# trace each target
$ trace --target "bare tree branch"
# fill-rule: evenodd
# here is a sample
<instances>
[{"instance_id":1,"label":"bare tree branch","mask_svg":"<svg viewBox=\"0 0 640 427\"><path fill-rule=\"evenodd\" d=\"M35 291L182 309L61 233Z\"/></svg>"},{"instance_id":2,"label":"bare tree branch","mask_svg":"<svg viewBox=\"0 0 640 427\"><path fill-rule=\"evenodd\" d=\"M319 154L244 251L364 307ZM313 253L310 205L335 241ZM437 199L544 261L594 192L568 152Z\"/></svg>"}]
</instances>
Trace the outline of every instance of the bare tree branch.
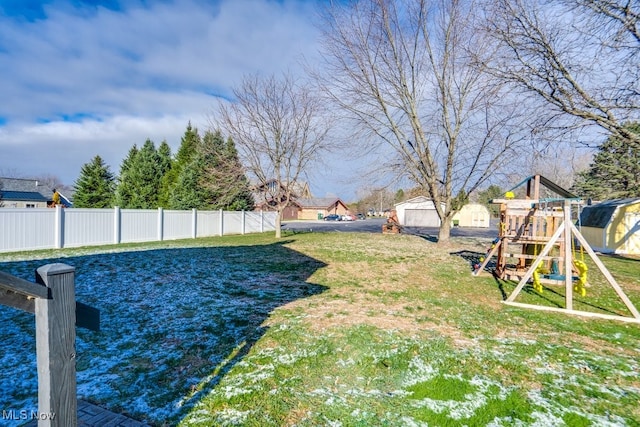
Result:
<instances>
[{"instance_id":1,"label":"bare tree branch","mask_svg":"<svg viewBox=\"0 0 640 427\"><path fill-rule=\"evenodd\" d=\"M470 52L484 47L485 39L475 33L475 3L471 0L397 0L362 0L332 3L322 24L325 74L317 76L323 93L344 111L357 128L369 133L372 143L387 144L387 162L398 165L397 173L408 177L432 198L441 221L440 242L449 239L450 218L458 207L453 203L455 193L470 193L504 165L514 151L525 139L522 133L511 129L521 118L517 109L510 108L500 82L484 72L472 59Z\"/></svg>"},{"instance_id":2,"label":"bare tree branch","mask_svg":"<svg viewBox=\"0 0 640 427\"><path fill-rule=\"evenodd\" d=\"M247 171L256 181L262 192L263 202L273 207L278 213L275 236L280 237L280 216L285 207L292 201L294 185L325 148L324 141L330 128L328 122L323 120L322 105L312 92L288 75L278 78L272 76L264 78L257 75L245 77L240 86L234 89L234 101L229 104L220 102L219 107L220 118L217 127L223 130L232 137Z\"/></svg>"},{"instance_id":3,"label":"bare tree branch","mask_svg":"<svg viewBox=\"0 0 640 427\"><path fill-rule=\"evenodd\" d=\"M525 93L534 94L552 108L551 114L562 113L561 119L571 118L580 125L595 125L633 144L640 145L640 138L625 127L625 123L638 117L640 109L640 93L638 83L640 64L638 60L638 3L630 1L622 2L599 0L495 0L486 12L488 19L486 33L499 42L498 54L480 60L493 74ZM626 43L615 43L615 38L625 36Z\"/></svg>"}]
</instances>

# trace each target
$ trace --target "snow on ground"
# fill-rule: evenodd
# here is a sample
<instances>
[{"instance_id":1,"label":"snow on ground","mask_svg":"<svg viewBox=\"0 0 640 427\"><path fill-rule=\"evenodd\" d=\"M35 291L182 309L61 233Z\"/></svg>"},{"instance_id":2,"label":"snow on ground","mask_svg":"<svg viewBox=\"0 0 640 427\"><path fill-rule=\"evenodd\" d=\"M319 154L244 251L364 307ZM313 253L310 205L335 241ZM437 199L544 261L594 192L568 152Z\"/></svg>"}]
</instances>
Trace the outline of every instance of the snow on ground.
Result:
<instances>
[{"instance_id":1,"label":"snow on ground","mask_svg":"<svg viewBox=\"0 0 640 427\"><path fill-rule=\"evenodd\" d=\"M287 249L278 245L237 248L182 248L88 255L71 258L0 263L2 271L33 281L35 268L54 262L63 262L76 268L76 299L101 311L101 332L77 329L77 389L79 397L150 422L169 421L172 425L183 418L200 397L214 387L222 374L232 367L260 336L262 323L273 309L292 300L320 292L320 287L279 274L261 272L261 260L273 253L281 257ZM37 411L37 382L34 315L0 305L0 410ZM212 376L217 366L220 370Z\"/></svg>"}]
</instances>

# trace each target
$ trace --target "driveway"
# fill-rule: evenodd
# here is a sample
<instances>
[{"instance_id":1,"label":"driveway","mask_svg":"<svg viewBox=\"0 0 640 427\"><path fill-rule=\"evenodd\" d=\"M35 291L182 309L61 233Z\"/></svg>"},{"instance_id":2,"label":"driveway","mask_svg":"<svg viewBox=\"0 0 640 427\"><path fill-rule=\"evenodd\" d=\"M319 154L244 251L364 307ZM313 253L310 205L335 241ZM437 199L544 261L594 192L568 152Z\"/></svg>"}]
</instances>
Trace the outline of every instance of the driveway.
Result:
<instances>
[{"instance_id":1,"label":"driveway","mask_svg":"<svg viewBox=\"0 0 640 427\"><path fill-rule=\"evenodd\" d=\"M386 218L369 218L365 220L351 221L326 221L320 220L298 221L289 221L283 222L282 230L290 230L296 232L352 232L375 233L381 233L382 225L386 222ZM494 238L498 235L497 228L493 222L491 228L467 228L453 227L451 230L451 237L471 237ZM430 238L437 239L438 231L438 227L404 227L402 232L406 234L414 234L424 236Z\"/></svg>"}]
</instances>

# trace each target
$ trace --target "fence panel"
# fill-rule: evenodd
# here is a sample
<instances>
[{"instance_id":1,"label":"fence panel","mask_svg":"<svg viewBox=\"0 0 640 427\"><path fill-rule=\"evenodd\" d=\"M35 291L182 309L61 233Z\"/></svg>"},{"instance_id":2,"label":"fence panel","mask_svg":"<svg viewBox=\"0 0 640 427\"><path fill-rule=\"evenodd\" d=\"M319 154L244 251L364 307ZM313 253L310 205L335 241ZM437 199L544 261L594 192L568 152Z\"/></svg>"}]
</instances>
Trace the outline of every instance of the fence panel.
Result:
<instances>
[{"instance_id":1,"label":"fence panel","mask_svg":"<svg viewBox=\"0 0 640 427\"><path fill-rule=\"evenodd\" d=\"M187 211L165 210L163 213L163 240L167 240L184 239L193 237L193 211Z\"/></svg>"},{"instance_id":2,"label":"fence panel","mask_svg":"<svg viewBox=\"0 0 640 427\"><path fill-rule=\"evenodd\" d=\"M260 212L251 211L249 212L245 212L245 233L258 233L263 231L262 221L263 214Z\"/></svg>"},{"instance_id":3,"label":"fence panel","mask_svg":"<svg viewBox=\"0 0 640 427\"><path fill-rule=\"evenodd\" d=\"M276 227L276 221L277 213L275 212L264 212L264 216L263 223L264 231L275 231Z\"/></svg>"},{"instance_id":4,"label":"fence panel","mask_svg":"<svg viewBox=\"0 0 640 427\"><path fill-rule=\"evenodd\" d=\"M197 237L203 237L220 236L220 211L197 211Z\"/></svg>"},{"instance_id":5,"label":"fence panel","mask_svg":"<svg viewBox=\"0 0 640 427\"><path fill-rule=\"evenodd\" d=\"M63 247L77 247L91 245L114 244L114 209L65 209L63 226L64 234Z\"/></svg>"},{"instance_id":6,"label":"fence panel","mask_svg":"<svg viewBox=\"0 0 640 427\"><path fill-rule=\"evenodd\" d=\"M46 249L56 248L56 210L44 208L39 209L29 208L0 208L0 252L29 250Z\"/></svg>"},{"instance_id":7,"label":"fence panel","mask_svg":"<svg viewBox=\"0 0 640 427\"><path fill-rule=\"evenodd\" d=\"M158 240L158 210L143 210L121 209L121 237L120 241L123 243L134 242L141 242L154 241Z\"/></svg>"},{"instance_id":8,"label":"fence panel","mask_svg":"<svg viewBox=\"0 0 640 427\"><path fill-rule=\"evenodd\" d=\"M223 225L224 223L224 234L242 234L243 230L242 229L242 220L243 212L224 212Z\"/></svg>"},{"instance_id":9,"label":"fence panel","mask_svg":"<svg viewBox=\"0 0 640 427\"><path fill-rule=\"evenodd\" d=\"M62 209L2 208L0 212L0 252L9 252L109 244L191 238L194 237L194 211L114 209ZM195 237L221 236L221 225L224 230L222 234L236 234L275 231L276 212L223 212L217 211L196 211Z\"/></svg>"}]
</instances>

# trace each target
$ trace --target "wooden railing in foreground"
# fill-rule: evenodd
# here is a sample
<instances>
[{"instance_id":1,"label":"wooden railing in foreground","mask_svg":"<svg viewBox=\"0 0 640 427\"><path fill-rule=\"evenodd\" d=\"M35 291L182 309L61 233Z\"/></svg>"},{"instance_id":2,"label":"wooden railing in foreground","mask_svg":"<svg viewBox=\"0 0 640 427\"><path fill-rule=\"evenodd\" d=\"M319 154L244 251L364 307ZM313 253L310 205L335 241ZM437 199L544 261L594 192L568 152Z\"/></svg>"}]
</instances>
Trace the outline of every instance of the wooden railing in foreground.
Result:
<instances>
[{"instance_id":1,"label":"wooden railing in foreground","mask_svg":"<svg viewBox=\"0 0 640 427\"><path fill-rule=\"evenodd\" d=\"M38 420L38 426L65 427L77 426L77 416L75 327L79 326L98 331L100 322L99 313L97 309L75 301L75 268L65 264L57 263L42 266L36 270L36 284L0 271L0 304L12 307L35 314L36 322L36 343L38 386L38 411L30 415Z\"/></svg>"}]
</instances>

